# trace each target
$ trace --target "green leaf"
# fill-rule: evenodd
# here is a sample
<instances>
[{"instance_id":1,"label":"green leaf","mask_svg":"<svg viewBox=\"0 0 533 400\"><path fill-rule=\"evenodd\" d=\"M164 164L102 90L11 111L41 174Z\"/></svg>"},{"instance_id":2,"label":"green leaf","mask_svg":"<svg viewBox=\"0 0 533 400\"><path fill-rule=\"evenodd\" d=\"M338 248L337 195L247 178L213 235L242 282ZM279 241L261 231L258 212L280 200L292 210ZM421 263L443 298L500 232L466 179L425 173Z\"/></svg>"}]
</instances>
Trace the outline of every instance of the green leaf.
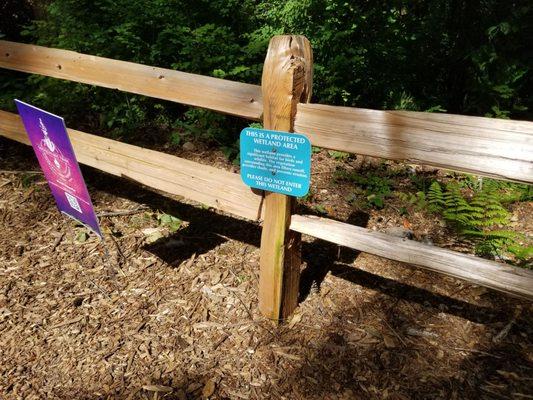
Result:
<instances>
[{"instance_id":1,"label":"green leaf","mask_svg":"<svg viewBox=\"0 0 533 400\"><path fill-rule=\"evenodd\" d=\"M225 71L224 71L220 69L215 69L214 71L213 69L212 76L223 79L226 75Z\"/></svg>"},{"instance_id":2,"label":"green leaf","mask_svg":"<svg viewBox=\"0 0 533 400\"><path fill-rule=\"evenodd\" d=\"M326 215L327 213L327 211L323 205L318 204L314 206L314 209L321 214Z\"/></svg>"},{"instance_id":3,"label":"green leaf","mask_svg":"<svg viewBox=\"0 0 533 400\"><path fill-rule=\"evenodd\" d=\"M182 220L169 214L161 214L156 218L158 218L160 225L167 226L171 232L175 232L176 231L180 228L182 224Z\"/></svg>"},{"instance_id":4,"label":"green leaf","mask_svg":"<svg viewBox=\"0 0 533 400\"><path fill-rule=\"evenodd\" d=\"M81 243L83 243L87 241L89 237L89 236L86 231L81 231L77 234L76 238L76 242Z\"/></svg>"},{"instance_id":5,"label":"green leaf","mask_svg":"<svg viewBox=\"0 0 533 400\"><path fill-rule=\"evenodd\" d=\"M170 137L170 143L174 145L179 146L182 140L182 136L181 135L178 131L173 131Z\"/></svg>"},{"instance_id":6,"label":"green leaf","mask_svg":"<svg viewBox=\"0 0 533 400\"><path fill-rule=\"evenodd\" d=\"M333 159L338 160L346 160L349 156L350 154L345 152L332 150L329 150L328 153Z\"/></svg>"}]
</instances>

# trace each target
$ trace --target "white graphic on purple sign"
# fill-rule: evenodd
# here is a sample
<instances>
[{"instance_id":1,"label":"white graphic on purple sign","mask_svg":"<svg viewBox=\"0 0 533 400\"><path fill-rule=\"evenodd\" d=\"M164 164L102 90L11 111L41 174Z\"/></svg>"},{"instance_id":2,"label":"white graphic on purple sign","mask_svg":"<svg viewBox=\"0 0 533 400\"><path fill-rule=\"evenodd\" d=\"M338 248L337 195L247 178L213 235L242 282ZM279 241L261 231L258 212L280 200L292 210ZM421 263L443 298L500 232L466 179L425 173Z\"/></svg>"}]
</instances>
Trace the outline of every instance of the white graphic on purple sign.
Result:
<instances>
[{"instance_id":1,"label":"white graphic on purple sign","mask_svg":"<svg viewBox=\"0 0 533 400\"><path fill-rule=\"evenodd\" d=\"M61 151L48 136L47 128L39 117L39 126L44 136L38 146L38 148L47 164L52 170L57 175L65 180L70 181L71 179L71 170L69 160L63 156Z\"/></svg>"}]
</instances>

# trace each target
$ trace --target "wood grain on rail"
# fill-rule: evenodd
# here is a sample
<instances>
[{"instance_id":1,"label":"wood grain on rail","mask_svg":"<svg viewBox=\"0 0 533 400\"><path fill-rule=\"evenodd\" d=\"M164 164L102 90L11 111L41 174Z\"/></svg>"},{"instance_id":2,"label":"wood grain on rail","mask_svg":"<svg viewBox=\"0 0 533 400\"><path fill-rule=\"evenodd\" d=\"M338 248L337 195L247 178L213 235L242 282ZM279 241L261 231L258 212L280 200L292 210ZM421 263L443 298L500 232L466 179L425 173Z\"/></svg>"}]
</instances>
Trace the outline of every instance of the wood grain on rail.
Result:
<instances>
[{"instance_id":1,"label":"wood grain on rail","mask_svg":"<svg viewBox=\"0 0 533 400\"><path fill-rule=\"evenodd\" d=\"M81 163L111 174L129 178L149 187L186 198L231 214L253 220L258 220L261 215L261 196L253 192L249 187L245 186L238 174L163 153L70 129L68 131L77 159ZM18 115L6 112L0 110L0 135L25 144L30 144L25 129Z\"/></svg>"},{"instance_id":2,"label":"wood grain on rail","mask_svg":"<svg viewBox=\"0 0 533 400\"><path fill-rule=\"evenodd\" d=\"M83 54L71 51L0 40L0 67L29 73L42 75L119 90L209 109L254 120L260 120L263 110L261 90L260 86L150 66Z\"/></svg>"},{"instance_id":3,"label":"wood grain on rail","mask_svg":"<svg viewBox=\"0 0 533 400\"><path fill-rule=\"evenodd\" d=\"M298 215L293 215L290 228L298 232L344 246L386 258L414 265L443 274L462 279L475 284L487 287L516 296L533 300L533 271L487 260L410 240L403 239L360 227L324 218Z\"/></svg>"},{"instance_id":4,"label":"wood grain on rail","mask_svg":"<svg viewBox=\"0 0 533 400\"><path fill-rule=\"evenodd\" d=\"M287 318L297 306L298 302L301 260L301 235L289 229L291 215L296 205L296 199L291 196L266 191L264 202L264 218L261 239L259 287L259 309L263 315L277 322ZM263 68L262 85L264 104L264 125L266 129L292 132L297 104L301 101L306 102L310 100L312 88L312 74L313 58L310 42L302 35L278 35L271 39Z\"/></svg>"},{"instance_id":5,"label":"wood grain on rail","mask_svg":"<svg viewBox=\"0 0 533 400\"><path fill-rule=\"evenodd\" d=\"M402 111L384 111L313 104L298 104L294 131L308 135L313 145L348 152L390 159L403 160L416 164L424 164L442 168L521 182L533 183L533 122L508 120L445 114Z\"/></svg>"}]
</instances>

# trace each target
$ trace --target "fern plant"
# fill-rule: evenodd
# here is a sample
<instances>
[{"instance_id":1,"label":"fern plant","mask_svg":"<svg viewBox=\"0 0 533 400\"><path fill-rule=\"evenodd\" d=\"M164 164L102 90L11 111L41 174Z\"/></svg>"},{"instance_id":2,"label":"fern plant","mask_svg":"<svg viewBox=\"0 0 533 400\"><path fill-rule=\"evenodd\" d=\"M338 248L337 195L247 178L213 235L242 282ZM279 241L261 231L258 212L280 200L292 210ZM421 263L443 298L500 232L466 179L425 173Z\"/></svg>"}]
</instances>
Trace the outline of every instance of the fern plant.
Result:
<instances>
[{"instance_id":1,"label":"fern plant","mask_svg":"<svg viewBox=\"0 0 533 400\"><path fill-rule=\"evenodd\" d=\"M428 190L427 197L428 210L441 215L445 221L461 235L474 241L476 253L483 256L502 257L511 253L516 259L525 262L533 257L533 247L525 245L528 240L526 236L513 231L503 229L510 221L510 214L503 205L504 201L511 199L525 199L529 196L530 190L526 185L520 185L504 183L489 179L484 186L483 181L473 186L471 181L453 181L443 186L437 181L432 182ZM466 188L475 194L469 198L462 191Z\"/></svg>"},{"instance_id":2,"label":"fern plant","mask_svg":"<svg viewBox=\"0 0 533 400\"><path fill-rule=\"evenodd\" d=\"M440 212L445 206L445 202L443 193L441 185L437 181L433 181L430 186L428 190L427 197L428 207L430 211L435 212Z\"/></svg>"},{"instance_id":3,"label":"fern plant","mask_svg":"<svg viewBox=\"0 0 533 400\"><path fill-rule=\"evenodd\" d=\"M477 193L471 201L470 203L472 220L472 225L481 228L490 227L496 225L507 225L509 222L509 213L502 205L499 200L496 192L488 192L485 190Z\"/></svg>"},{"instance_id":4,"label":"fern plant","mask_svg":"<svg viewBox=\"0 0 533 400\"><path fill-rule=\"evenodd\" d=\"M458 185L452 183L447 186L446 190L443 194L444 206L442 213L443 217L448 221L452 222L459 227L468 226L476 219L476 216L473 208L466 200L463 196Z\"/></svg>"}]
</instances>

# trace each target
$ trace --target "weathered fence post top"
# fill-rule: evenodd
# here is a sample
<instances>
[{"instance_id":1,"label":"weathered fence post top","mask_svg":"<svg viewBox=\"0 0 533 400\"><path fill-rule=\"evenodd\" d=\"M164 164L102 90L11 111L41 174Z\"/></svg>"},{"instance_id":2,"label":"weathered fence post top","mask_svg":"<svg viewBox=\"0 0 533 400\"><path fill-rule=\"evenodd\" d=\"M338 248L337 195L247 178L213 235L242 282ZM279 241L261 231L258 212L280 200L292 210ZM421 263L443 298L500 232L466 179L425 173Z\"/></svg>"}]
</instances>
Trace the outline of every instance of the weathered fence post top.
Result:
<instances>
[{"instance_id":1,"label":"weathered fence post top","mask_svg":"<svg viewBox=\"0 0 533 400\"><path fill-rule=\"evenodd\" d=\"M295 204L295 198L266 191L264 206L264 220L261 241L259 294L259 308L262 314L275 321L286 318L297 307L301 258L301 234L290 230L291 214ZM266 129L293 132L297 103L310 101L312 86L312 69L313 65L312 50L309 41L303 36L284 35L272 37L264 64L262 79L262 91L264 104L263 113L263 124Z\"/></svg>"},{"instance_id":2,"label":"weathered fence post top","mask_svg":"<svg viewBox=\"0 0 533 400\"><path fill-rule=\"evenodd\" d=\"M264 101L263 110L263 123L266 129L280 130L292 132L294 128L294 118L296 114L296 106L299 102L306 103L310 101L312 89L313 67L312 50L308 39L303 36L281 35L272 38L269 44L262 75L262 92Z\"/></svg>"}]
</instances>

